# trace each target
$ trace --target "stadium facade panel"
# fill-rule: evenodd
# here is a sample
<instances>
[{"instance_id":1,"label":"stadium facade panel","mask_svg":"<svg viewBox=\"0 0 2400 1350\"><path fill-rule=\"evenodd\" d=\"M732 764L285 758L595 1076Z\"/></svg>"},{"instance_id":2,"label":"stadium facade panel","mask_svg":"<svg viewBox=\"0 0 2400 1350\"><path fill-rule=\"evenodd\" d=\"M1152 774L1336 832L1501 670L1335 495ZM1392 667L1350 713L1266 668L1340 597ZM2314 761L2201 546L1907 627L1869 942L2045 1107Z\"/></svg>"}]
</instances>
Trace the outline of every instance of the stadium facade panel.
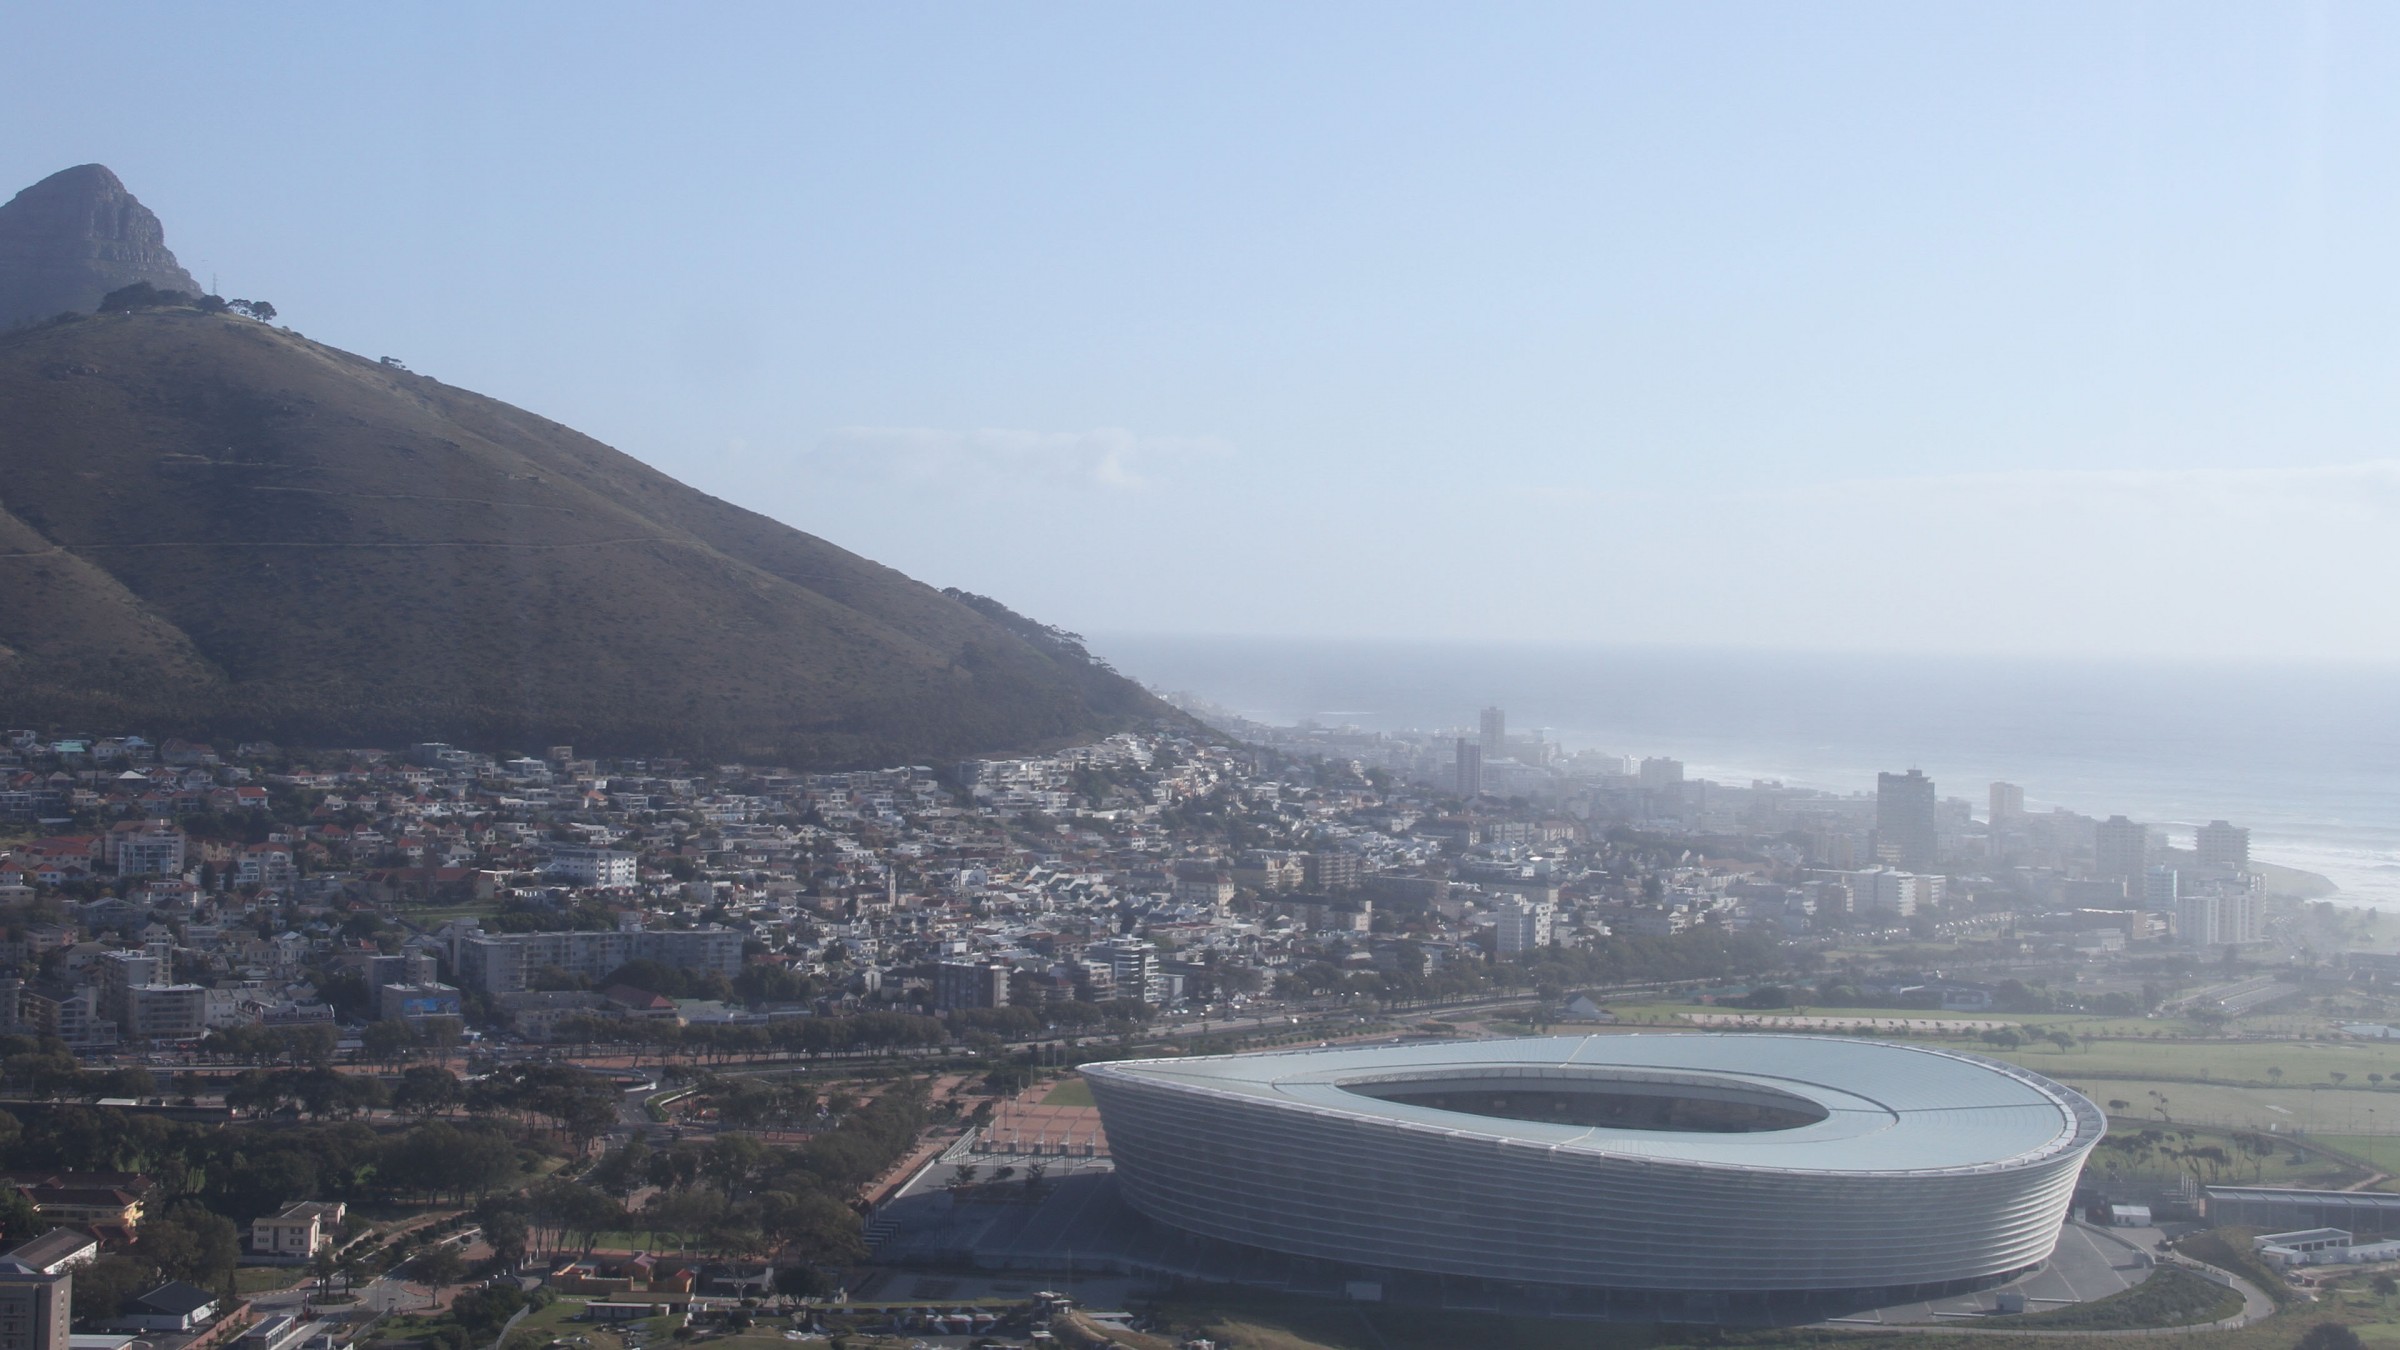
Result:
<instances>
[{"instance_id":1,"label":"stadium facade panel","mask_svg":"<svg viewBox=\"0 0 2400 1350\"><path fill-rule=\"evenodd\" d=\"M2083 1162L2106 1128L2102 1114L2078 1093L2019 1067L1954 1051L1833 1037L1693 1034L1566 1037L1399 1045L1084 1065L1128 1204L1153 1220L1206 1237L1358 1267L1631 1291L1806 1293L1963 1285L2002 1277L2042 1262L2055 1247Z\"/></svg>"}]
</instances>

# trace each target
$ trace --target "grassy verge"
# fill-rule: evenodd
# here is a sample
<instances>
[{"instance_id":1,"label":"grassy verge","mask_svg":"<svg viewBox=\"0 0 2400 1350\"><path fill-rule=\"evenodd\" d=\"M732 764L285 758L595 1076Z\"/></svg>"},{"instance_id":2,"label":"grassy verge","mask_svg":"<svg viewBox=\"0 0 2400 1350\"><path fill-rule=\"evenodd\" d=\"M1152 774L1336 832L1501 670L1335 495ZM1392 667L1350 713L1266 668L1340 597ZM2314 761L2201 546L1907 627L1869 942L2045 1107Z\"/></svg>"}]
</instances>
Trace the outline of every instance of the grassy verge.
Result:
<instances>
[{"instance_id":1,"label":"grassy verge","mask_svg":"<svg viewBox=\"0 0 2400 1350\"><path fill-rule=\"evenodd\" d=\"M2191 1124L2289 1136L2296 1128L2312 1134L2347 1135L2386 1129L2385 1115L2400 1114L2400 1098L2389 1092L2315 1090L2305 1087L2269 1088L2153 1076L2132 1080L2071 1072L2075 1064L2055 1065L2027 1062L2027 1066L2073 1088L2105 1107L2112 1099L2125 1101L2124 1109L2111 1111L2112 1119L2143 1125L2178 1128Z\"/></svg>"},{"instance_id":2,"label":"grassy verge","mask_svg":"<svg viewBox=\"0 0 2400 1350\"><path fill-rule=\"evenodd\" d=\"M2047 1045L2004 1052L2003 1056L2055 1077L2074 1075L2163 1078L2257 1087L2312 1088L2363 1094L2368 1105L2381 1088L2368 1075L2381 1074L2388 1083L2400 1070L2400 1042L2311 1042L2295 1040L2168 1040L2102 1038L2089 1047L2062 1051ZM2072 1033L2079 1030L2071 1024L2061 1028Z\"/></svg>"},{"instance_id":3,"label":"grassy verge","mask_svg":"<svg viewBox=\"0 0 2400 1350\"><path fill-rule=\"evenodd\" d=\"M2249 1281L2279 1305L2289 1302L2295 1293L2279 1274L2257 1259L2249 1247L2256 1230L2234 1227L2228 1227L2191 1234L2177 1243L2177 1250L2192 1258L2229 1271Z\"/></svg>"},{"instance_id":4,"label":"grassy verge","mask_svg":"<svg viewBox=\"0 0 2400 1350\"><path fill-rule=\"evenodd\" d=\"M1258 1294L1174 1300L1160 1306L1158 1312L1182 1334L1207 1337L1229 1350L1454 1350L1458 1347L1506 1346L1513 1350L1644 1350L1653 1345L1673 1344L1658 1326L1516 1317Z\"/></svg>"},{"instance_id":5,"label":"grassy verge","mask_svg":"<svg viewBox=\"0 0 2400 1350\"><path fill-rule=\"evenodd\" d=\"M235 1292L245 1297L292 1287L311 1275L307 1266L245 1266L235 1268Z\"/></svg>"},{"instance_id":6,"label":"grassy verge","mask_svg":"<svg viewBox=\"0 0 2400 1350\"><path fill-rule=\"evenodd\" d=\"M1089 1319L1079 1312L1070 1312L1053 1319L1051 1329L1061 1344L1081 1350L1093 1350L1105 1346L1121 1346L1131 1350L1174 1350L1176 1342L1172 1339L1111 1329Z\"/></svg>"},{"instance_id":7,"label":"grassy verge","mask_svg":"<svg viewBox=\"0 0 2400 1350\"><path fill-rule=\"evenodd\" d=\"M643 1110L654 1122L665 1123L670 1119L666 1107L675 1101L693 1095L694 1090L689 1088L677 1088L659 1091L644 1098Z\"/></svg>"},{"instance_id":8,"label":"grassy verge","mask_svg":"<svg viewBox=\"0 0 2400 1350\"><path fill-rule=\"evenodd\" d=\"M1087 1083L1078 1076L1059 1081L1042 1100L1042 1105L1065 1107L1092 1107L1096 1104Z\"/></svg>"},{"instance_id":9,"label":"grassy verge","mask_svg":"<svg viewBox=\"0 0 2400 1350\"><path fill-rule=\"evenodd\" d=\"M621 1344L601 1328L573 1326L573 1321L585 1312L588 1300L578 1296L563 1296L527 1315L510 1334L510 1342L528 1341L533 1344L545 1344L553 1338L583 1336L598 1343L604 1335L609 1344Z\"/></svg>"},{"instance_id":10,"label":"grassy verge","mask_svg":"<svg viewBox=\"0 0 2400 1350\"><path fill-rule=\"evenodd\" d=\"M2348 1134L2318 1133L2310 1136L2307 1142L2335 1149L2368 1162L2381 1171L2400 1173L2400 1136L2381 1134ZM2378 1113L2378 1125L2383 1124L2381 1116L2390 1115L2393 1125L2400 1125L2400 1102L2395 1102Z\"/></svg>"},{"instance_id":11,"label":"grassy verge","mask_svg":"<svg viewBox=\"0 0 2400 1350\"><path fill-rule=\"evenodd\" d=\"M1983 1325L2012 1329L2115 1330L2203 1325L2236 1315L2244 1306L2241 1294L2187 1270L2167 1266L2142 1283L2103 1299L2030 1313L1991 1317Z\"/></svg>"}]
</instances>

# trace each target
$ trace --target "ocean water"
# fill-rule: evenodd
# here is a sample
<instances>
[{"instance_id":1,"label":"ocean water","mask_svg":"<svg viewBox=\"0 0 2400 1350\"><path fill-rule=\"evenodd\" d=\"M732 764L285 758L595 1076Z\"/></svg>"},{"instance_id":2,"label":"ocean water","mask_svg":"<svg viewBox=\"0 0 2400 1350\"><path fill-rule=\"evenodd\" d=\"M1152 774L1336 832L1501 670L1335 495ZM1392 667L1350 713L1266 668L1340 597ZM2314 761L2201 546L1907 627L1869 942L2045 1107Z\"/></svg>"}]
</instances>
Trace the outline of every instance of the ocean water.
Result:
<instances>
[{"instance_id":1,"label":"ocean water","mask_svg":"<svg viewBox=\"0 0 2400 1350\"><path fill-rule=\"evenodd\" d=\"M2168 828L2186 848L2192 827L2220 817L2251 828L2253 857L2327 875L2353 905L2400 905L2400 669L2325 665L2064 661L1627 647L1412 643L1113 634L1095 638L1091 647L1127 674L1163 689L1188 690L1259 721L1288 725L1307 718L1383 731L1473 728L1484 705L1504 707L1512 733L1541 728L1570 748L1682 758L1689 774L1735 785L1762 778L1841 792L1872 791L1877 771L1923 768L1945 794L1983 803L1995 778L2023 786L2029 810L2059 806L2099 817L2119 813Z\"/></svg>"}]
</instances>

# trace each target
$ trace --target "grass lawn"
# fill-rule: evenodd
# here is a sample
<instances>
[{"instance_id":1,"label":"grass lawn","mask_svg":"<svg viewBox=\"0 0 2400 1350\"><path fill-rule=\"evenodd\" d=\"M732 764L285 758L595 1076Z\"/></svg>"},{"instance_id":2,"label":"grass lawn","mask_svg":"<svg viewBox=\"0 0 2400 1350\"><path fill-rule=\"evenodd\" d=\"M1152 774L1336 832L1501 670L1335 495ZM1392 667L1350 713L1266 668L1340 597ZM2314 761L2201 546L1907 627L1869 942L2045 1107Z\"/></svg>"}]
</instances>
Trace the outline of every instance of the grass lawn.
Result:
<instances>
[{"instance_id":1,"label":"grass lawn","mask_svg":"<svg viewBox=\"0 0 2400 1350\"><path fill-rule=\"evenodd\" d=\"M248 1296L289 1288L310 1277L309 1268L304 1265L289 1266L238 1266L235 1271L235 1286L238 1294Z\"/></svg>"},{"instance_id":2,"label":"grass lawn","mask_svg":"<svg viewBox=\"0 0 2400 1350\"><path fill-rule=\"evenodd\" d=\"M2400 1131L2400 1095L2357 1092L2313 1091L2306 1088L2257 1088L2194 1082L2168 1082L2090 1077L2061 1070L2049 1074L2106 1108L2110 1100L2127 1102L2125 1110L2110 1109L2111 1117L2129 1123L2161 1124L2158 1101L2147 1094L2156 1091L2164 1097L2167 1117L2174 1122L2290 1135L2295 1129L2328 1134L2362 1134Z\"/></svg>"},{"instance_id":3,"label":"grass lawn","mask_svg":"<svg viewBox=\"0 0 2400 1350\"><path fill-rule=\"evenodd\" d=\"M1096 1104L1087 1083L1079 1076L1062 1079L1054 1085L1042 1100L1042 1105L1065 1107L1092 1107Z\"/></svg>"},{"instance_id":4,"label":"grass lawn","mask_svg":"<svg viewBox=\"0 0 2400 1350\"><path fill-rule=\"evenodd\" d=\"M650 1328L655 1324L660 1337L669 1333L668 1319L654 1318L632 1323L597 1324L576 1321L585 1311L588 1299L578 1296L561 1296L549 1304L527 1315L508 1336L511 1342L542 1344L555 1339L587 1341L592 1350L624 1350L623 1332L630 1327Z\"/></svg>"},{"instance_id":5,"label":"grass lawn","mask_svg":"<svg viewBox=\"0 0 2400 1350\"><path fill-rule=\"evenodd\" d=\"M560 1335L563 1327L584 1312L588 1299L572 1296L561 1296L548 1305L531 1313L518 1325L514 1334L539 1333L546 1338Z\"/></svg>"},{"instance_id":6,"label":"grass lawn","mask_svg":"<svg viewBox=\"0 0 2400 1350\"><path fill-rule=\"evenodd\" d=\"M2176 1129L2191 1128L2199 1145L2220 1147L2239 1161L2214 1182L2203 1171L2203 1180L2215 1184L2336 1189L2366 1179L2366 1171L2309 1149L2295 1154L2290 1147L2278 1147L2270 1156L2254 1160L2230 1144L2227 1132L2206 1127L2177 1125ZM2125 1180L2151 1184L2172 1184L2181 1176L2181 1164L2158 1156L2139 1163L2105 1144L2088 1165L2087 1175L2095 1181ZM2155 1122L2121 1116L2112 1122L2112 1134L2124 1135L2155 1127ZM2311 1143L2332 1143L2326 1136L2310 1136Z\"/></svg>"},{"instance_id":7,"label":"grass lawn","mask_svg":"<svg viewBox=\"0 0 2400 1350\"><path fill-rule=\"evenodd\" d=\"M2311 1141L2366 1160L2380 1170L2400 1174L2400 1135L2382 1134L2372 1135L2348 1135L2327 1133L2311 1135Z\"/></svg>"},{"instance_id":8,"label":"grass lawn","mask_svg":"<svg viewBox=\"0 0 2400 1350\"><path fill-rule=\"evenodd\" d=\"M2233 1082L2265 1087L2307 1088L2317 1083L2345 1093L2374 1091L2368 1076L2377 1073L2400 1079L2400 1042L2167 1041L2101 1040L2088 1050L2025 1047L1998 1055L2055 1078L2074 1075L2178 1078L2208 1082ZM2337 1071L2348 1077L2339 1089L2332 1088ZM2400 1090L2386 1088L2396 1103L2400 1103Z\"/></svg>"},{"instance_id":9,"label":"grass lawn","mask_svg":"<svg viewBox=\"0 0 2400 1350\"><path fill-rule=\"evenodd\" d=\"M1690 1025L1680 1014L1695 1012L1732 1013L1757 1012L1760 1016L1795 1015L1887 1020L1913 1018L1959 1021L1996 1021L2041 1032L2059 1028L2080 1035L2088 1031L2097 1036L2134 1037L2161 1031L2169 1035L2199 1035L2197 1026L2174 1019L2129 1018L2067 1013L2020 1014L1991 1011L1958 1011L1876 1008L1851 1008L1806 1004L1796 1008L1752 1010L1726 1006L1704 1006L1681 1000L1613 1003L1606 1005L1622 1019L1648 1025ZM1954 1034L1933 1039L1960 1039Z\"/></svg>"},{"instance_id":10,"label":"grass lawn","mask_svg":"<svg viewBox=\"0 0 2400 1350\"><path fill-rule=\"evenodd\" d=\"M2304 911L2303 925L2309 941L2321 951L2337 944L2384 951L2400 948L2400 912L2388 912L2379 907L2373 910L2338 907L2330 917L2324 917L2313 906ZM2269 875L2268 883L2271 889L2278 879Z\"/></svg>"}]
</instances>

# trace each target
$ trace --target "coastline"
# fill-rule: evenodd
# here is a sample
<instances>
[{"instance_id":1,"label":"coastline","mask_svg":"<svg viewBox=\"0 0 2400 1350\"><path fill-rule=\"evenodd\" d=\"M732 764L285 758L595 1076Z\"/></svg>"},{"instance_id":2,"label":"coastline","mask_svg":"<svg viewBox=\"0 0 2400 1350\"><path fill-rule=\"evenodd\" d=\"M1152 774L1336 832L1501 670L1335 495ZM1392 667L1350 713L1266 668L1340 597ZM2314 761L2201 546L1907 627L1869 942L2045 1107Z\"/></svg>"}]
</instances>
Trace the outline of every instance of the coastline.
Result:
<instances>
[{"instance_id":1,"label":"coastline","mask_svg":"<svg viewBox=\"0 0 2400 1350\"><path fill-rule=\"evenodd\" d=\"M2306 901L2324 899L2342 903L2345 894L2337 883L2322 874L2298 868L2252 859L2251 868L2263 877L2267 895Z\"/></svg>"},{"instance_id":2,"label":"coastline","mask_svg":"<svg viewBox=\"0 0 2400 1350\"><path fill-rule=\"evenodd\" d=\"M1540 728L1569 749L1680 759L1690 775L1734 784L1766 779L1845 795L1871 791L1878 771L1920 766L1953 796L1979 803L1994 779L2023 785L2029 810L2063 808L2100 819L2118 813L2159 827L2185 849L2197 824L2225 818L2252 830L2252 856L2278 892L2360 908L2400 905L2400 784L2388 767L2400 759L2400 729L2382 673L2334 667L2008 660L1686 649L1104 634L1094 642L1127 672L1162 688L1189 690L1237 714L1280 726L1312 720L1375 731L1456 734L1486 705L1506 708L1511 727Z\"/></svg>"}]
</instances>

